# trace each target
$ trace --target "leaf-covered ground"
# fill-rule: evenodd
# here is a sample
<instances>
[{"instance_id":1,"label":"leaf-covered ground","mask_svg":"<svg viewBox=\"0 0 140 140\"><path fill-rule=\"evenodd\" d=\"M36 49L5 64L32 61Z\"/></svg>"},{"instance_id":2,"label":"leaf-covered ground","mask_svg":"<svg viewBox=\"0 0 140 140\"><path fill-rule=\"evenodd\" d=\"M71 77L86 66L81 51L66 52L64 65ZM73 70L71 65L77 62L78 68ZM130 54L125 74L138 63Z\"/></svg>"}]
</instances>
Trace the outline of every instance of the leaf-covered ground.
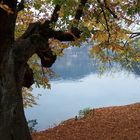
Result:
<instances>
[{"instance_id":1,"label":"leaf-covered ground","mask_svg":"<svg viewBox=\"0 0 140 140\"><path fill-rule=\"evenodd\" d=\"M45 131L36 133L31 136L33 136L33 140L140 140L140 103L136 103L136 104L129 105L116 107L110 107L95 109L90 112L87 116L83 118L78 120L72 119L68 120L57 126L53 128L51 128Z\"/></svg>"}]
</instances>

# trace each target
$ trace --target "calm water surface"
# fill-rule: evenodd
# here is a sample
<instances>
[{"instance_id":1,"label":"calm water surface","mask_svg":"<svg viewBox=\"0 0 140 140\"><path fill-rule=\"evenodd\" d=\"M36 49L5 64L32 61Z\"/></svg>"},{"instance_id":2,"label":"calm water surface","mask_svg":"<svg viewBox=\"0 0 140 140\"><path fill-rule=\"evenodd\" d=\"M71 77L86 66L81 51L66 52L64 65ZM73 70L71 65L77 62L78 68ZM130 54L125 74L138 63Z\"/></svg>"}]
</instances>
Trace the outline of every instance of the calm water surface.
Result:
<instances>
[{"instance_id":1,"label":"calm water surface","mask_svg":"<svg viewBox=\"0 0 140 140\"><path fill-rule=\"evenodd\" d=\"M110 75L106 74L100 77L97 73L96 67L94 64L93 60L89 58L88 53L88 48L82 47L80 50L76 48L66 50L66 54L63 58L59 58L53 67L53 69L60 77L51 80L51 90L45 89L39 88L41 89L34 88L33 92L35 95L42 92L42 96L38 99L38 105L31 108L26 109L25 112L28 120L37 119L38 125L35 127L39 130L43 130L47 128L55 125L78 114L78 111L87 107L94 108L109 106L116 105L123 105L138 102L140 102L140 82L139 73L137 70L130 74L124 71L115 73Z\"/></svg>"}]
</instances>

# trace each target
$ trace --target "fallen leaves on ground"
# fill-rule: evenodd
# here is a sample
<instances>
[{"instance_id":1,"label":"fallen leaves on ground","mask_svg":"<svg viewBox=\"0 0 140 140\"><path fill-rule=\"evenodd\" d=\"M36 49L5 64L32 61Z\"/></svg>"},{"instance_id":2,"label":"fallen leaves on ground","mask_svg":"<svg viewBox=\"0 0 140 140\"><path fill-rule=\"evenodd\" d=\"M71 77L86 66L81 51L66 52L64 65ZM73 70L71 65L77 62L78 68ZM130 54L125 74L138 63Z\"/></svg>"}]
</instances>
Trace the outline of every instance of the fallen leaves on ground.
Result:
<instances>
[{"instance_id":1,"label":"fallen leaves on ground","mask_svg":"<svg viewBox=\"0 0 140 140\"><path fill-rule=\"evenodd\" d=\"M72 119L65 121L57 126L41 132L39 132L32 134L33 140L140 140L140 103L135 103L137 104L134 104L123 106L108 107L96 109L91 110L91 112L83 118L78 120Z\"/></svg>"}]
</instances>

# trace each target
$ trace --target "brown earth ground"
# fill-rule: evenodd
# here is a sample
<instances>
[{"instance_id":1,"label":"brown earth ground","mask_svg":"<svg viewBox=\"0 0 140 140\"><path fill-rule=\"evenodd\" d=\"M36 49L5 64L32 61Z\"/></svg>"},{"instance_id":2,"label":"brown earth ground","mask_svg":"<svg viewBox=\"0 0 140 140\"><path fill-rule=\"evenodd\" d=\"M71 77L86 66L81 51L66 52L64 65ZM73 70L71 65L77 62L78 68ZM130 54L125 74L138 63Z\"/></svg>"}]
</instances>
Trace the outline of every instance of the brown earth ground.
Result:
<instances>
[{"instance_id":1,"label":"brown earth ground","mask_svg":"<svg viewBox=\"0 0 140 140\"><path fill-rule=\"evenodd\" d=\"M65 121L59 125L53 128L51 128L45 131L39 132L32 134L33 138L33 140L140 140L140 103L135 103L137 104L125 105L127 106L110 107L95 109L94 109L87 115L83 118L78 120L72 119Z\"/></svg>"}]
</instances>

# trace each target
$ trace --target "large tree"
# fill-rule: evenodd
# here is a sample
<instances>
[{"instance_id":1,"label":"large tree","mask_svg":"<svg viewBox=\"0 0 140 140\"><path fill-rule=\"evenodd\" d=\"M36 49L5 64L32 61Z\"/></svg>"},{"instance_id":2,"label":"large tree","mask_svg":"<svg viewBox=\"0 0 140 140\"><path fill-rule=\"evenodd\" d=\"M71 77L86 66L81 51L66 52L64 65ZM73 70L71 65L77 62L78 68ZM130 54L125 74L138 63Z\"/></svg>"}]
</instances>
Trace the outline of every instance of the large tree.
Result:
<instances>
[{"instance_id":1,"label":"large tree","mask_svg":"<svg viewBox=\"0 0 140 140\"><path fill-rule=\"evenodd\" d=\"M36 0L30 1L19 0L21 1L13 0L0 0L0 140L31 140L31 138L24 113L23 105L22 88L25 87L29 88L34 82L41 84L38 80L39 76L36 76L36 70L33 69L33 60L28 60L35 54L37 54L41 61L42 73L44 73L44 68L50 67L55 61L58 55L62 52L64 48L69 47L64 43L61 44L61 41L74 41L74 45L78 45L82 41L96 41L96 45L91 50L92 55L97 57L102 62L122 61L123 64L140 59L139 48L133 47L131 38L139 36L139 32L133 32L127 27L134 23L138 24L139 19L137 16L140 10L139 1L123 0L125 1L117 0L49 0ZM44 78L42 82L47 82ZM55 46L59 45L59 47Z\"/></svg>"}]
</instances>

